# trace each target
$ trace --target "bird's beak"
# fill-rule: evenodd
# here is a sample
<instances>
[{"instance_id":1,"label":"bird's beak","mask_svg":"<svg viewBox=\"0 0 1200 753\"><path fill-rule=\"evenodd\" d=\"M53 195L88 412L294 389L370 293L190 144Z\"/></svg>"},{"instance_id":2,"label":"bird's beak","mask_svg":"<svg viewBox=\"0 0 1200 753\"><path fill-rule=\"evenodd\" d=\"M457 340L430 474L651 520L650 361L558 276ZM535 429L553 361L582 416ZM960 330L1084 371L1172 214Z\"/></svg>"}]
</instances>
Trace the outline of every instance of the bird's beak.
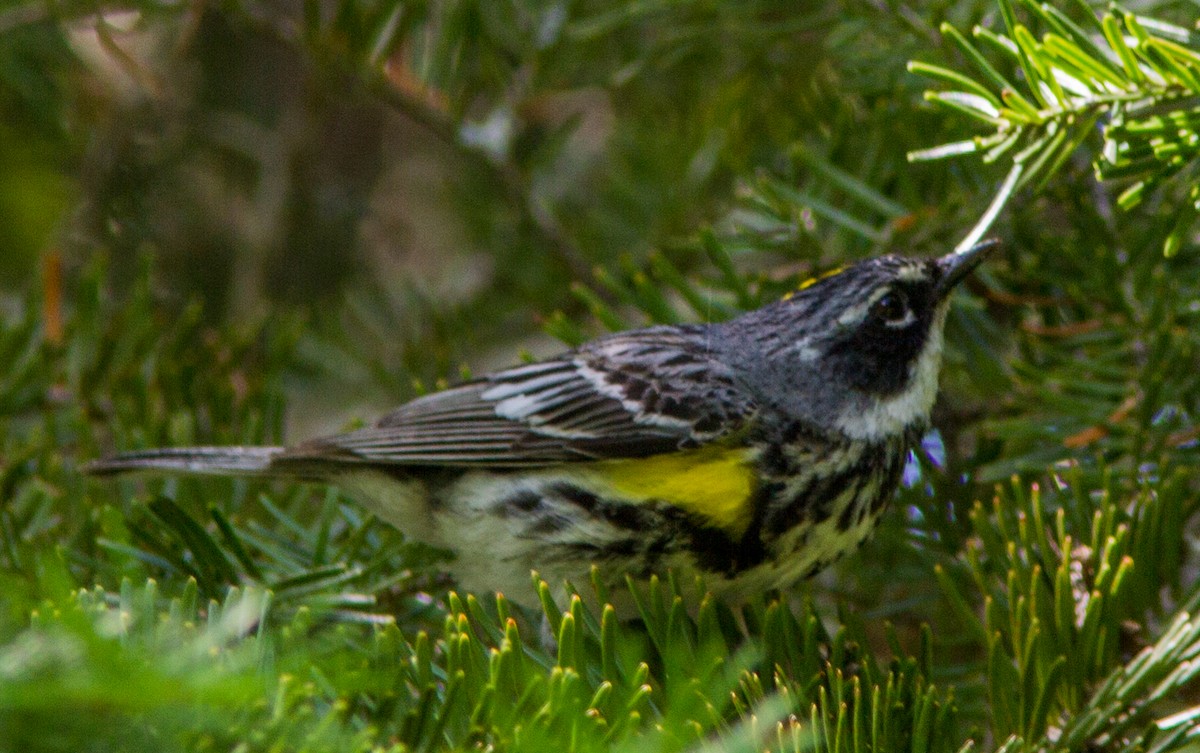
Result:
<instances>
[{"instance_id":1,"label":"bird's beak","mask_svg":"<svg viewBox=\"0 0 1200 753\"><path fill-rule=\"evenodd\" d=\"M939 259L937 262L942 274L937 284L936 291L939 299L944 298L1001 244L995 238L982 241L971 247L961 251L957 251Z\"/></svg>"}]
</instances>

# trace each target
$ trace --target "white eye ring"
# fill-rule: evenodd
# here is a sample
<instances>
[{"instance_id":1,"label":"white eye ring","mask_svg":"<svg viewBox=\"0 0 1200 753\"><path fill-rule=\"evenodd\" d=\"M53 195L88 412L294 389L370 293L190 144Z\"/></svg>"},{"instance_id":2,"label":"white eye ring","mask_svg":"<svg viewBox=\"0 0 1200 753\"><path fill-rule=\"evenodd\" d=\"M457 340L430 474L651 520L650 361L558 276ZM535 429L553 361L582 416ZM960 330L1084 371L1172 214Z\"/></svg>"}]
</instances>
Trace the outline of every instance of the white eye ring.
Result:
<instances>
[{"instance_id":1,"label":"white eye ring","mask_svg":"<svg viewBox=\"0 0 1200 753\"><path fill-rule=\"evenodd\" d=\"M916 317L911 310L906 311L903 319L897 320L889 320L885 322L885 326L895 329L905 328L911 325L916 321Z\"/></svg>"},{"instance_id":2,"label":"white eye ring","mask_svg":"<svg viewBox=\"0 0 1200 753\"><path fill-rule=\"evenodd\" d=\"M891 290L875 301L871 307L871 315L886 326L895 329L905 328L915 322L916 317L909 305L907 297L903 292L896 290Z\"/></svg>"}]
</instances>

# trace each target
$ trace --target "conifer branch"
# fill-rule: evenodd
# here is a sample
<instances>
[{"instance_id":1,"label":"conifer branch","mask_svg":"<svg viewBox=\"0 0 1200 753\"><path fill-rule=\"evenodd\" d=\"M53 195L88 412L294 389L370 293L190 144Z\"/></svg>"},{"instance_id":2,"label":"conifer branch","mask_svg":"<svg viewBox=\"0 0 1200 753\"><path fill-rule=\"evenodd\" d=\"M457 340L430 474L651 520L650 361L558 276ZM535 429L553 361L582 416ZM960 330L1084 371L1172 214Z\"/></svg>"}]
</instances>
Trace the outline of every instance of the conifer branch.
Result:
<instances>
[{"instance_id":1,"label":"conifer branch","mask_svg":"<svg viewBox=\"0 0 1200 753\"><path fill-rule=\"evenodd\" d=\"M926 91L925 100L957 115L966 116L993 129L990 134L909 153L911 162L978 154L985 163L1010 162L1009 180L997 198L1002 204L1023 187L1042 188L1083 142L1095 142L1093 164L1098 180L1122 182L1126 186L1116 202L1125 210L1138 206L1149 192L1181 173L1193 171L1200 152L1200 38L1188 30L1115 7L1100 17L1085 9L1079 22L1055 6L1030 0L1001 0L1004 32L976 26L970 38L947 22L940 27L944 37L971 65L967 73L919 61L909 62L908 70L947 84L950 89ZM1200 187L1192 185L1162 246L1166 255L1174 255L1197 215ZM1018 7L1030 16L1029 26L1017 20ZM982 235L986 223L982 220L975 234Z\"/></svg>"}]
</instances>

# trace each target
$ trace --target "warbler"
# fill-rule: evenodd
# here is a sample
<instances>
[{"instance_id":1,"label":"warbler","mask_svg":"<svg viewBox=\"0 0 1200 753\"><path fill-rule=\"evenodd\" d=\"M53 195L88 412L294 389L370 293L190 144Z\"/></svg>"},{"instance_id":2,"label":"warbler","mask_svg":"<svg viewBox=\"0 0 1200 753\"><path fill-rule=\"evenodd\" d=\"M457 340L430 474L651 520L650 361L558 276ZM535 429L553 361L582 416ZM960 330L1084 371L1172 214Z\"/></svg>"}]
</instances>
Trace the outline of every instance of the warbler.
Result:
<instances>
[{"instance_id":1,"label":"warbler","mask_svg":"<svg viewBox=\"0 0 1200 753\"><path fill-rule=\"evenodd\" d=\"M95 475L138 471L290 478L333 483L359 497L371 511L412 537L453 552L452 573L468 591L524 594L533 569L548 580L585 582L594 566L608 582L674 571L698 574L716 595L741 598L808 577L864 542L896 489L909 452L926 430L936 396L949 294L996 245L988 242L933 260L890 255L866 260L811 280L783 299L722 323L657 326L605 336L549 359L503 370L408 402L366 428L284 447L192 447L143 450L95 461L86 469Z\"/></svg>"}]
</instances>

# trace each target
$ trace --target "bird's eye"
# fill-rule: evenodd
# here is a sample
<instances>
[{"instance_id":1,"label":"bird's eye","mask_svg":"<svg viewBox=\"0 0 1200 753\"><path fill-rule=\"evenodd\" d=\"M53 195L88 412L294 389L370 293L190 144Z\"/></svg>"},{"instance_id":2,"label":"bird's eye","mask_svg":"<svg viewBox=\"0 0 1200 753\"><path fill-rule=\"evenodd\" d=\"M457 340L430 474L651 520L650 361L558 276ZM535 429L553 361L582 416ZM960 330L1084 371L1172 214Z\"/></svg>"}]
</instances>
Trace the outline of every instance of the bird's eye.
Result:
<instances>
[{"instance_id":1,"label":"bird's eye","mask_svg":"<svg viewBox=\"0 0 1200 753\"><path fill-rule=\"evenodd\" d=\"M902 292L893 290L880 298L872 305L872 314L875 319L893 327L906 325L912 317L906 296Z\"/></svg>"}]
</instances>

